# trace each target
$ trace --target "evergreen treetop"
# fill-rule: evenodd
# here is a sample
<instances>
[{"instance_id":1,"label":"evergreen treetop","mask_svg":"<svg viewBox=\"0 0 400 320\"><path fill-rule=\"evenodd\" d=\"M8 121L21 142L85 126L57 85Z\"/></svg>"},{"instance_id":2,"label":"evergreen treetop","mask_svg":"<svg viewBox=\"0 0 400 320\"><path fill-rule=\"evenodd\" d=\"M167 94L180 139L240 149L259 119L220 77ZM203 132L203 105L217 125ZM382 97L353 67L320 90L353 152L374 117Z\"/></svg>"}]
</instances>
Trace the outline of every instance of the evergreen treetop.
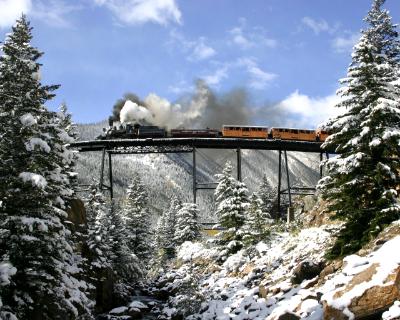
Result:
<instances>
[{"instance_id":1,"label":"evergreen treetop","mask_svg":"<svg viewBox=\"0 0 400 320\"><path fill-rule=\"evenodd\" d=\"M182 207L182 203L175 195L171 201L168 210L164 211L159 221L157 231L158 236L157 237L158 246L161 248L174 248L176 245L174 238L175 236L177 213Z\"/></svg>"},{"instance_id":2,"label":"evergreen treetop","mask_svg":"<svg viewBox=\"0 0 400 320\"><path fill-rule=\"evenodd\" d=\"M177 213L176 218L176 223L174 239L175 243L179 245L186 241L193 241L199 239L201 235L201 226L198 220L199 218L199 211L197 205L192 203L184 203L181 208Z\"/></svg>"}]
</instances>

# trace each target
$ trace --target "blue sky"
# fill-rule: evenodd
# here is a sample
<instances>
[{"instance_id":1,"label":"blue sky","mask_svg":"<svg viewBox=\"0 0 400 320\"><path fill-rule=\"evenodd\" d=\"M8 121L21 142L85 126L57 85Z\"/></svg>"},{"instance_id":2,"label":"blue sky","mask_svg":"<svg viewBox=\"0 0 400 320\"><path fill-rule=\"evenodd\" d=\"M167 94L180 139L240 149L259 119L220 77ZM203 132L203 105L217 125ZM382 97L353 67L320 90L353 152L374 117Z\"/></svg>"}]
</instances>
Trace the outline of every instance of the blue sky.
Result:
<instances>
[{"instance_id":1,"label":"blue sky","mask_svg":"<svg viewBox=\"0 0 400 320\"><path fill-rule=\"evenodd\" d=\"M351 49L364 25L362 20L372 4L370 0L129 0L84 0L80 1L42 0L0 0L0 40L4 38L15 18L24 10L34 27L34 45L44 52L42 74L42 82L50 84L61 84L55 100L49 103L49 107L54 108L61 102L66 101L76 122L97 122L109 116L113 103L126 92L133 92L143 98L152 92L173 102L194 90L194 80L203 78L215 92L222 94L234 88L240 87L247 89L252 105L257 107L274 104L285 110L288 117L294 118L302 126L316 125L321 119L333 113L332 108L336 100L334 94L338 86L338 79L344 76L350 60ZM387 0L385 7L391 11L394 22L400 22L399 0Z\"/></svg>"}]
</instances>

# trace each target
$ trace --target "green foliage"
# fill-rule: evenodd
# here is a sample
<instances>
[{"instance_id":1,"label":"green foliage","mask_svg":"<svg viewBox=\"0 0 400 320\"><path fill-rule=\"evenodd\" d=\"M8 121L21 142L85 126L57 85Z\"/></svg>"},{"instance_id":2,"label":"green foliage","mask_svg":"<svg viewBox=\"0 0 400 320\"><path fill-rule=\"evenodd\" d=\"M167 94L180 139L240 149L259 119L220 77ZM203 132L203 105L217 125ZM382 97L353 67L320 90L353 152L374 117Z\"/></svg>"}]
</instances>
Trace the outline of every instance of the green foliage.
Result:
<instances>
[{"instance_id":1,"label":"green foliage","mask_svg":"<svg viewBox=\"0 0 400 320\"><path fill-rule=\"evenodd\" d=\"M169 209L164 211L158 222L157 229L157 237L156 239L158 247L167 250L168 254L172 254L176 245L175 240L175 236L177 216L178 211L182 208L182 203L177 197L173 197L170 203Z\"/></svg>"},{"instance_id":2,"label":"green foliage","mask_svg":"<svg viewBox=\"0 0 400 320\"><path fill-rule=\"evenodd\" d=\"M186 241L194 241L200 239L201 235L201 225L198 220L199 216L199 211L196 204L190 203L184 203L181 209L177 212L174 239L175 244L179 245Z\"/></svg>"},{"instance_id":3,"label":"green foliage","mask_svg":"<svg viewBox=\"0 0 400 320\"><path fill-rule=\"evenodd\" d=\"M247 211L246 220L244 228L244 240L245 244L250 245L258 243L260 241L266 241L270 234L270 227L273 221L268 213L264 211L265 209L263 201L259 198L257 194L252 194L250 198L250 203L249 207Z\"/></svg>"},{"instance_id":4,"label":"green foliage","mask_svg":"<svg viewBox=\"0 0 400 320\"><path fill-rule=\"evenodd\" d=\"M222 260L227 256L234 253L243 248L243 240L244 232L243 227L245 223L247 210L249 206L248 191L244 183L235 180L232 176L232 165L228 162L225 167L222 174L218 174L217 176L219 184L218 185L215 194L217 205L217 210L216 214L218 218L220 226L224 228L218 235L217 240L219 244L223 247L220 255Z\"/></svg>"},{"instance_id":5,"label":"green foliage","mask_svg":"<svg viewBox=\"0 0 400 320\"><path fill-rule=\"evenodd\" d=\"M141 182L139 177L135 176L127 191L127 196L122 209L121 213L126 229L126 241L130 252L135 254L139 259L144 267L151 258L153 245L152 241L153 237L153 232L149 226L150 220L150 216L148 198L144 185Z\"/></svg>"},{"instance_id":6,"label":"green foliage","mask_svg":"<svg viewBox=\"0 0 400 320\"><path fill-rule=\"evenodd\" d=\"M3 305L0 314L1 319L6 311L21 319L59 319L61 314L71 318L91 318L91 302L85 294L86 283L77 279L78 272L70 232L67 227L66 216L67 203L73 196L72 182L74 155L65 146L72 137L67 133L61 116L47 110L44 104L54 96L53 92L58 86L43 86L40 81L40 65L37 61L43 54L29 44L32 40L31 27L23 15L12 29L12 33L8 35L2 47L3 54L0 58L0 196L2 203L0 210L0 263L9 263L17 270L5 288L1 287L0 296Z\"/></svg>"},{"instance_id":7,"label":"green foliage","mask_svg":"<svg viewBox=\"0 0 400 320\"><path fill-rule=\"evenodd\" d=\"M335 148L339 155L327 161L327 176L318 183L324 198L331 202L330 209L335 212L334 218L345 221L344 227L340 232L336 242L328 254L331 258L352 253L359 249L391 222L400 218L400 207L397 200L398 195L396 189L400 182L400 164L398 156L400 152L400 106L399 71L400 47L397 29L392 23L388 12L382 9L383 0L375 0L365 20L369 25L362 33L361 39L354 49L353 58L347 77L341 81L344 86L337 92L343 99L337 106L345 110L343 114L327 123L326 128L333 133L323 146L330 149Z\"/></svg>"}]
</instances>

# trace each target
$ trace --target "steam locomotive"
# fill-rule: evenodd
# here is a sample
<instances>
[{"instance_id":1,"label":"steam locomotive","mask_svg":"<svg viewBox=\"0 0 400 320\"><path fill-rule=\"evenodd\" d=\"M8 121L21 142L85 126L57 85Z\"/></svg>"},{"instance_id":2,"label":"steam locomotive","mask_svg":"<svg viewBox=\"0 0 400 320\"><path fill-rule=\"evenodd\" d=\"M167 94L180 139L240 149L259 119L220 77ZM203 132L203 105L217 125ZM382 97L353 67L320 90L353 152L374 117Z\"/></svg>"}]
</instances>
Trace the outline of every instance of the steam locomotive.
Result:
<instances>
[{"instance_id":1,"label":"steam locomotive","mask_svg":"<svg viewBox=\"0 0 400 320\"><path fill-rule=\"evenodd\" d=\"M328 132L321 129L314 130L304 129L282 128L271 128L260 126L250 126L224 125L221 130L208 128L204 129L173 129L169 131L163 128L157 126L136 124L116 125L111 122L109 128L103 128L103 134L96 138L101 140L114 139L133 139L156 138L165 138L169 137L174 138L237 138L260 139L276 139L302 141L325 141L329 134Z\"/></svg>"}]
</instances>

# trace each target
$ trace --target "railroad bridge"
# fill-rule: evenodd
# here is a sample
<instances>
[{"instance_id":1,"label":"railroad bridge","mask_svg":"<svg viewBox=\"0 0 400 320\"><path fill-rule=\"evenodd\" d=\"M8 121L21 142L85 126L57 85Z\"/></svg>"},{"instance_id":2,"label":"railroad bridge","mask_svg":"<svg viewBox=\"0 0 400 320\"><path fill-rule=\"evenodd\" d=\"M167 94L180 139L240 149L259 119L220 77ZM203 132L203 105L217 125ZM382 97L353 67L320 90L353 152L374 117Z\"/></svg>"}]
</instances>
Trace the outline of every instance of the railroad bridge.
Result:
<instances>
[{"instance_id":1,"label":"railroad bridge","mask_svg":"<svg viewBox=\"0 0 400 320\"><path fill-rule=\"evenodd\" d=\"M113 185L113 172L112 159L114 155L129 154L172 153L192 153L193 202L196 203L198 190L216 189L216 182L200 183L197 180L196 150L201 149L227 149L236 150L237 157L237 180L242 181L242 158L241 151L246 149L251 150L273 150L278 151L279 163L278 168L278 207L281 208L281 196L287 193L290 207L292 203L292 195L299 194L314 194L316 187L290 187L289 168L287 157L287 151L314 153L320 154L320 161L323 161L323 155L329 157L328 151L321 148L322 143L315 141L302 141L271 139L222 138L149 138L145 139L131 139L103 140L83 141L72 143L68 146L80 152L102 152L100 167L100 175L99 186L101 190L108 190L112 199L114 194ZM282 171L283 158L284 158L286 182L287 188L282 190L282 180L283 176ZM108 163L108 177L109 183L105 184L105 171ZM322 176L322 167L320 167L320 176Z\"/></svg>"}]
</instances>

